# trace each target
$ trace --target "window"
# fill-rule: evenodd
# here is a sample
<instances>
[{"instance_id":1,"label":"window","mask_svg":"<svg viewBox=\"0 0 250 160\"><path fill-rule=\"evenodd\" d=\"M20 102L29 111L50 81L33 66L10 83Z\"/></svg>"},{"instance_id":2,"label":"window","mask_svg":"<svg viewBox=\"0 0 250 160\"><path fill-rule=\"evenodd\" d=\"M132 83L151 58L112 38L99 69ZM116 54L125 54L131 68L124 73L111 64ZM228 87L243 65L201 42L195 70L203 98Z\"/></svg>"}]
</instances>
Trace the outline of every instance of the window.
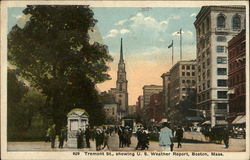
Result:
<instances>
[{"instance_id":1,"label":"window","mask_svg":"<svg viewBox=\"0 0 250 160\"><path fill-rule=\"evenodd\" d=\"M225 120L225 117L223 116L216 116L216 120Z\"/></svg>"},{"instance_id":2,"label":"window","mask_svg":"<svg viewBox=\"0 0 250 160\"><path fill-rule=\"evenodd\" d=\"M202 64L202 68L205 69L206 65L204 61Z\"/></svg>"},{"instance_id":3,"label":"window","mask_svg":"<svg viewBox=\"0 0 250 160\"><path fill-rule=\"evenodd\" d=\"M205 83L203 83L203 90L207 89L206 88Z\"/></svg>"},{"instance_id":4,"label":"window","mask_svg":"<svg viewBox=\"0 0 250 160\"><path fill-rule=\"evenodd\" d=\"M227 75L227 69L225 68L217 68L217 75Z\"/></svg>"},{"instance_id":5,"label":"window","mask_svg":"<svg viewBox=\"0 0 250 160\"><path fill-rule=\"evenodd\" d=\"M207 77L210 77L210 70L208 68L207 73Z\"/></svg>"},{"instance_id":6,"label":"window","mask_svg":"<svg viewBox=\"0 0 250 160\"><path fill-rule=\"evenodd\" d=\"M182 88L182 91L185 91L186 89L187 88Z\"/></svg>"},{"instance_id":7,"label":"window","mask_svg":"<svg viewBox=\"0 0 250 160\"><path fill-rule=\"evenodd\" d=\"M210 92L207 92L207 99L210 99Z\"/></svg>"},{"instance_id":8,"label":"window","mask_svg":"<svg viewBox=\"0 0 250 160\"><path fill-rule=\"evenodd\" d=\"M182 76L185 76L185 72L182 72Z\"/></svg>"},{"instance_id":9,"label":"window","mask_svg":"<svg viewBox=\"0 0 250 160\"><path fill-rule=\"evenodd\" d=\"M208 80L207 83L207 88L210 88L210 80Z\"/></svg>"},{"instance_id":10,"label":"window","mask_svg":"<svg viewBox=\"0 0 250 160\"><path fill-rule=\"evenodd\" d=\"M218 79L217 82L217 86L224 87L228 86L227 85L227 80L222 79Z\"/></svg>"},{"instance_id":11,"label":"window","mask_svg":"<svg viewBox=\"0 0 250 160\"><path fill-rule=\"evenodd\" d=\"M119 84L119 91L122 91L122 84Z\"/></svg>"},{"instance_id":12,"label":"window","mask_svg":"<svg viewBox=\"0 0 250 160\"><path fill-rule=\"evenodd\" d=\"M210 59L208 57L207 62L207 66L211 65L210 64Z\"/></svg>"},{"instance_id":13,"label":"window","mask_svg":"<svg viewBox=\"0 0 250 160\"><path fill-rule=\"evenodd\" d=\"M217 46L216 51L219 53L224 53L225 51L225 46Z\"/></svg>"},{"instance_id":14,"label":"window","mask_svg":"<svg viewBox=\"0 0 250 160\"><path fill-rule=\"evenodd\" d=\"M184 66L183 64L182 69L185 69L185 65Z\"/></svg>"},{"instance_id":15,"label":"window","mask_svg":"<svg viewBox=\"0 0 250 160\"><path fill-rule=\"evenodd\" d=\"M201 70L201 66L198 66L198 72L202 71Z\"/></svg>"},{"instance_id":16,"label":"window","mask_svg":"<svg viewBox=\"0 0 250 160\"><path fill-rule=\"evenodd\" d=\"M192 70L195 70L195 65L192 65Z\"/></svg>"},{"instance_id":17,"label":"window","mask_svg":"<svg viewBox=\"0 0 250 160\"><path fill-rule=\"evenodd\" d=\"M190 72L187 72L187 76L190 76Z\"/></svg>"},{"instance_id":18,"label":"window","mask_svg":"<svg viewBox=\"0 0 250 160\"><path fill-rule=\"evenodd\" d=\"M192 84L195 85L196 84L195 80L192 80Z\"/></svg>"},{"instance_id":19,"label":"window","mask_svg":"<svg viewBox=\"0 0 250 160\"><path fill-rule=\"evenodd\" d=\"M217 41L220 42L226 42L226 37L222 36L217 36Z\"/></svg>"},{"instance_id":20,"label":"window","mask_svg":"<svg viewBox=\"0 0 250 160\"><path fill-rule=\"evenodd\" d=\"M195 72L192 72L192 76L195 76Z\"/></svg>"},{"instance_id":21,"label":"window","mask_svg":"<svg viewBox=\"0 0 250 160\"><path fill-rule=\"evenodd\" d=\"M217 57L217 64L227 64L227 57Z\"/></svg>"},{"instance_id":22,"label":"window","mask_svg":"<svg viewBox=\"0 0 250 160\"><path fill-rule=\"evenodd\" d=\"M182 80L182 83L185 83L185 80Z\"/></svg>"},{"instance_id":23,"label":"window","mask_svg":"<svg viewBox=\"0 0 250 160\"><path fill-rule=\"evenodd\" d=\"M217 27L220 28L225 28L225 19L224 15L220 14L217 18Z\"/></svg>"},{"instance_id":24,"label":"window","mask_svg":"<svg viewBox=\"0 0 250 160\"><path fill-rule=\"evenodd\" d=\"M208 32L210 27L209 17L206 19L206 28Z\"/></svg>"},{"instance_id":25,"label":"window","mask_svg":"<svg viewBox=\"0 0 250 160\"><path fill-rule=\"evenodd\" d=\"M223 99L227 99L227 91L217 91L217 98Z\"/></svg>"},{"instance_id":26,"label":"window","mask_svg":"<svg viewBox=\"0 0 250 160\"><path fill-rule=\"evenodd\" d=\"M186 70L190 70L190 66L188 64L186 68L188 69Z\"/></svg>"},{"instance_id":27,"label":"window","mask_svg":"<svg viewBox=\"0 0 250 160\"><path fill-rule=\"evenodd\" d=\"M227 109L227 103L217 103L217 109Z\"/></svg>"},{"instance_id":28,"label":"window","mask_svg":"<svg viewBox=\"0 0 250 160\"><path fill-rule=\"evenodd\" d=\"M232 24L233 30L236 30L241 28L241 22L240 17L237 13L234 17L233 15Z\"/></svg>"},{"instance_id":29,"label":"window","mask_svg":"<svg viewBox=\"0 0 250 160\"><path fill-rule=\"evenodd\" d=\"M185 81L189 84L190 82L190 80Z\"/></svg>"}]
</instances>

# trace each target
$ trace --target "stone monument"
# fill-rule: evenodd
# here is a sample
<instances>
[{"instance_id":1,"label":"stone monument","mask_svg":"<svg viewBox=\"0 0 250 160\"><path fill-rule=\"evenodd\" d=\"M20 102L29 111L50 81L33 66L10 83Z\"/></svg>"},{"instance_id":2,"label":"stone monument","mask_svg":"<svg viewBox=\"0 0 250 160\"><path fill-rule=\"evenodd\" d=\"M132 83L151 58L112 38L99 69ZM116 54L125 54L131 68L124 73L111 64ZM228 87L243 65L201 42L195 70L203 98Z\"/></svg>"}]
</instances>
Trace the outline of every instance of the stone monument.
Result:
<instances>
[{"instance_id":1,"label":"stone monument","mask_svg":"<svg viewBox=\"0 0 250 160\"><path fill-rule=\"evenodd\" d=\"M67 147L74 148L78 147L77 146L77 138L76 136L78 130L79 132L79 129L83 129L81 130L85 131L86 127L89 123L89 116L87 112L83 109L79 108L75 108L70 111L67 116L68 118L68 132L67 136L68 140L67 143Z\"/></svg>"}]
</instances>

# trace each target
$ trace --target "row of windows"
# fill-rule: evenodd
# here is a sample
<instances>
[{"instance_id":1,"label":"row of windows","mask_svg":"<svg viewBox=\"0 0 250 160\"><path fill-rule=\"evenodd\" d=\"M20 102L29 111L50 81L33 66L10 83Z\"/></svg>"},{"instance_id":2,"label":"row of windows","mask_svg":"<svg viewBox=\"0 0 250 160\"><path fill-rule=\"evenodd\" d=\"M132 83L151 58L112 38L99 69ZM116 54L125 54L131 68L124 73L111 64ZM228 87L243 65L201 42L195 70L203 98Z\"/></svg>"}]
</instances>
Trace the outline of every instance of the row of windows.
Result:
<instances>
[{"instance_id":1,"label":"row of windows","mask_svg":"<svg viewBox=\"0 0 250 160\"><path fill-rule=\"evenodd\" d=\"M233 16L232 19L232 26L233 30L236 30L241 29L241 17L237 14ZM217 27L220 28L225 28L226 26L226 16L222 14L219 14L217 18Z\"/></svg>"},{"instance_id":2,"label":"row of windows","mask_svg":"<svg viewBox=\"0 0 250 160\"><path fill-rule=\"evenodd\" d=\"M192 76L190 75L195 76L195 72L182 72L182 76Z\"/></svg>"},{"instance_id":3,"label":"row of windows","mask_svg":"<svg viewBox=\"0 0 250 160\"><path fill-rule=\"evenodd\" d=\"M210 99L210 92L208 91L209 92L205 92L198 96L198 102L200 102L204 101L208 99Z\"/></svg>"},{"instance_id":4,"label":"row of windows","mask_svg":"<svg viewBox=\"0 0 250 160\"><path fill-rule=\"evenodd\" d=\"M195 65L190 65L192 66L188 65L182 65L182 69L191 70L189 69L195 70Z\"/></svg>"},{"instance_id":5,"label":"row of windows","mask_svg":"<svg viewBox=\"0 0 250 160\"><path fill-rule=\"evenodd\" d=\"M202 83L202 86L198 86L198 92L200 92L209 88L210 88L210 80L205 81L207 82Z\"/></svg>"},{"instance_id":6,"label":"row of windows","mask_svg":"<svg viewBox=\"0 0 250 160\"><path fill-rule=\"evenodd\" d=\"M227 64L227 57L217 57L217 64Z\"/></svg>"},{"instance_id":7,"label":"row of windows","mask_svg":"<svg viewBox=\"0 0 250 160\"><path fill-rule=\"evenodd\" d=\"M224 46L217 46L216 49L217 52L220 53L226 53L226 47Z\"/></svg>"},{"instance_id":8,"label":"row of windows","mask_svg":"<svg viewBox=\"0 0 250 160\"><path fill-rule=\"evenodd\" d=\"M203 80L207 78L205 77L209 78L210 76L210 69L208 69L202 73L202 78ZM198 81L201 81L201 75L198 76Z\"/></svg>"},{"instance_id":9,"label":"row of windows","mask_svg":"<svg viewBox=\"0 0 250 160\"><path fill-rule=\"evenodd\" d=\"M182 84L186 83L190 84L192 82L193 85L197 83L196 82L195 80L182 80Z\"/></svg>"},{"instance_id":10,"label":"row of windows","mask_svg":"<svg viewBox=\"0 0 250 160\"><path fill-rule=\"evenodd\" d=\"M205 82L201 84L203 85L198 87L198 91L201 92L202 91L210 88L210 80L208 80ZM220 87L227 87L228 85L228 81L224 79L218 79L217 82L217 86Z\"/></svg>"},{"instance_id":11,"label":"row of windows","mask_svg":"<svg viewBox=\"0 0 250 160\"><path fill-rule=\"evenodd\" d=\"M217 91L217 98L220 99L227 99L227 91Z\"/></svg>"},{"instance_id":12,"label":"row of windows","mask_svg":"<svg viewBox=\"0 0 250 160\"><path fill-rule=\"evenodd\" d=\"M227 75L227 68L217 68L217 75Z\"/></svg>"}]
</instances>

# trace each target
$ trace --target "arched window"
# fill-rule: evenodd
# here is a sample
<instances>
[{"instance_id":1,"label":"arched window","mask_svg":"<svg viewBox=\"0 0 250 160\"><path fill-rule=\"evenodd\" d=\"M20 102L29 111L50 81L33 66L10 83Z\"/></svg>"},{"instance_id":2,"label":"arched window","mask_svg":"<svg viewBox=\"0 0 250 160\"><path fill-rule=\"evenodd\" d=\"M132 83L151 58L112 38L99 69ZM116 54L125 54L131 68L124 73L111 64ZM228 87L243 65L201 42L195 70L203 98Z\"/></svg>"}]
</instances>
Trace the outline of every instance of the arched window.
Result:
<instances>
[{"instance_id":1,"label":"arched window","mask_svg":"<svg viewBox=\"0 0 250 160\"><path fill-rule=\"evenodd\" d=\"M225 28L225 16L221 14L217 17L217 27L220 28Z\"/></svg>"},{"instance_id":2,"label":"arched window","mask_svg":"<svg viewBox=\"0 0 250 160\"><path fill-rule=\"evenodd\" d=\"M241 22L240 17L237 13L235 16L233 16L232 22L233 30L236 30L241 28Z\"/></svg>"}]
</instances>

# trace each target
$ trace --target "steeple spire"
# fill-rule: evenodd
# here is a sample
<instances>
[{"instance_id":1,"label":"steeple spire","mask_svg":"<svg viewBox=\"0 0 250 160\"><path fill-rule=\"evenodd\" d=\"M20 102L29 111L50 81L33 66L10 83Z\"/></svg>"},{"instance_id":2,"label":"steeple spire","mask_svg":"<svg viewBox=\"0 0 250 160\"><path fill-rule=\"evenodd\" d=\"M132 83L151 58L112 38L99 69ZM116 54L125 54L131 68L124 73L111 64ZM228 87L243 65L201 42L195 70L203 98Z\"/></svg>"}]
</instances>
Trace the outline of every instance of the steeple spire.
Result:
<instances>
[{"instance_id":1,"label":"steeple spire","mask_svg":"<svg viewBox=\"0 0 250 160\"><path fill-rule=\"evenodd\" d=\"M122 41L123 39L121 37L121 42L120 55L120 62L124 62L123 57L123 46Z\"/></svg>"}]
</instances>

